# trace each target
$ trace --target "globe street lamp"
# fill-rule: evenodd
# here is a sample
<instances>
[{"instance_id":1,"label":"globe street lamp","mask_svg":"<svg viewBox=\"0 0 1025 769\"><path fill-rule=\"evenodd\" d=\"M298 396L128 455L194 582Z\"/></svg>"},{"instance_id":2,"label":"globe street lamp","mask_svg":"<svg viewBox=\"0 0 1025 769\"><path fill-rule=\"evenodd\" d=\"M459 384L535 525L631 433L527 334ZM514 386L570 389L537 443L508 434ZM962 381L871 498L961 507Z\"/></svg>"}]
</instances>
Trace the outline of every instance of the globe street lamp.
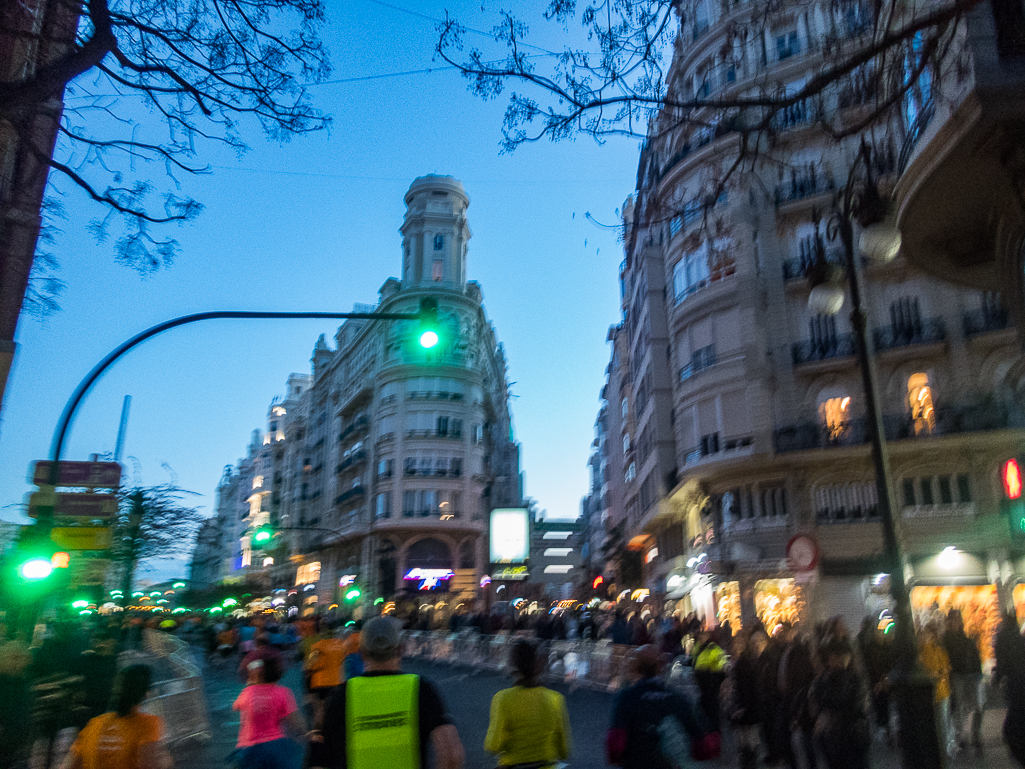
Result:
<instances>
[{"instance_id":1,"label":"globe street lamp","mask_svg":"<svg viewBox=\"0 0 1025 769\"><path fill-rule=\"evenodd\" d=\"M919 667L909 590L904 578L903 553L899 524L895 518L892 479L876 379L874 355L869 341L857 255L876 263L886 263L896 256L900 247L900 233L889 220L889 206L879 193L879 180L874 178L872 151L863 137L858 153L826 224L826 237L831 241L839 240L843 250L843 269L827 261L822 238L817 228L815 238L815 257L807 272L810 285L809 306L813 311L829 315L838 313L845 300L844 282L851 295L851 318L862 381L884 544L884 555L896 617L894 648L896 658L894 687L900 724L903 765L906 769L933 769L943 766L933 707L933 683ZM860 225L861 233L856 249L854 234L854 221Z\"/></svg>"}]
</instances>

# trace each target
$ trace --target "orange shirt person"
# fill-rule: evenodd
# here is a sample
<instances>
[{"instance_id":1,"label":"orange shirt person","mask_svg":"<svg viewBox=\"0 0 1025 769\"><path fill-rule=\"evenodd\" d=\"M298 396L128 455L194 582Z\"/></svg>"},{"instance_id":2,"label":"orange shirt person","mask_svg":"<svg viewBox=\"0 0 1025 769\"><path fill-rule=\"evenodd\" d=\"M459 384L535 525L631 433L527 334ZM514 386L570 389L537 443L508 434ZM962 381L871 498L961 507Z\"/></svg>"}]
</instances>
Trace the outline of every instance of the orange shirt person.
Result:
<instances>
[{"instance_id":1,"label":"orange shirt person","mask_svg":"<svg viewBox=\"0 0 1025 769\"><path fill-rule=\"evenodd\" d=\"M120 671L115 679L114 688L115 711L106 713L90 720L72 745L62 769L172 769L173 761L163 741L164 726L161 718L139 712L139 705L145 697L151 683L151 668L146 665L132 665Z\"/></svg>"},{"instance_id":2,"label":"orange shirt person","mask_svg":"<svg viewBox=\"0 0 1025 769\"><path fill-rule=\"evenodd\" d=\"M312 644L306 665L306 669L312 673L310 680L310 690L324 700L329 691L340 684L344 679L343 664L349 645L335 633Z\"/></svg>"}]
</instances>

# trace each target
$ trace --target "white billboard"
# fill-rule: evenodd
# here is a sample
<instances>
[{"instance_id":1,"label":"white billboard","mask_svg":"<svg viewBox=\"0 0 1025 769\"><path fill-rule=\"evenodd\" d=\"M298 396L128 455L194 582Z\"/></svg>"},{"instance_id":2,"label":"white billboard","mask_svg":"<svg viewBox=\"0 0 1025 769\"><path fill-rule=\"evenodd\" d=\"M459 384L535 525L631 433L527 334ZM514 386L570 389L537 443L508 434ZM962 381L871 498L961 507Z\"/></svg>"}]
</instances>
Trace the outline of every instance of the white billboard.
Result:
<instances>
[{"instance_id":1,"label":"white billboard","mask_svg":"<svg viewBox=\"0 0 1025 769\"><path fill-rule=\"evenodd\" d=\"M490 537L490 563L520 563L526 561L529 555L529 524L528 513L525 508L494 509L491 514Z\"/></svg>"}]
</instances>

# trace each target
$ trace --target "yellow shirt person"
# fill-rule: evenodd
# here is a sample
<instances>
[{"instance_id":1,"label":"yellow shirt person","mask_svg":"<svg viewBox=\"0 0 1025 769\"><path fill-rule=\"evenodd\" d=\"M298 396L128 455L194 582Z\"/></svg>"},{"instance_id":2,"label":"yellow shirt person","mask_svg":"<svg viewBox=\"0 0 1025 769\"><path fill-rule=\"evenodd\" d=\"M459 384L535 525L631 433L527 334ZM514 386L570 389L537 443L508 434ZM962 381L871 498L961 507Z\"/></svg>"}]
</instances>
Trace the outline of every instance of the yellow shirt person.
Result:
<instances>
[{"instance_id":1,"label":"yellow shirt person","mask_svg":"<svg viewBox=\"0 0 1025 769\"><path fill-rule=\"evenodd\" d=\"M517 686L498 692L492 699L489 725L484 744L486 750L496 755L500 766L547 761L553 764L568 759L571 748L570 726L564 696L536 684L540 668L536 647L531 641L521 640L514 644L511 653L513 667L518 673Z\"/></svg>"}]
</instances>

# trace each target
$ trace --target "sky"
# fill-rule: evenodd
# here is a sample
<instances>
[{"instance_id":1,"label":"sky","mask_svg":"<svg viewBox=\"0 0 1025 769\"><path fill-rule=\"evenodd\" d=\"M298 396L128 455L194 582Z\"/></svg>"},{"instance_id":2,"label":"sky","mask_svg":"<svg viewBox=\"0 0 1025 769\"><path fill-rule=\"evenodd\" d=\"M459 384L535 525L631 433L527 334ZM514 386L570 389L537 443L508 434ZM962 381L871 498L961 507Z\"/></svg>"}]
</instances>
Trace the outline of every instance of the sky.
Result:
<instances>
[{"instance_id":1,"label":"sky","mask_svg":"<svg viewBox=\"0 0 1025 769\"><path fill-rule=\"evenodd\" d=\"M606 331L618 318L618 266L624 255L616 231L588 219L612 225L635 180L639 141L623 138L599 145L589 138L529 144L508 155L499 151L505 99L483 103L467 91L465 79L434 58L435 22L447 9L471 28L491 29L499 6L459 0L328 0L327 40L337 81L433 68L433 72L322 85L313 89L315 104L334 118L331 130L278 145L249 127L250 151L242 157L213 146L201 155L215 173L179 181L206 209L194 223L167 228L183 249L174 266L145 278L114 262L112 243L98 243L86 227L103 211L63 184L65 213L55 247L66 286L61 311L44 321L23 317L18 330L18 350L0 417L0 518L22 522L30 462L47 457L58 417L76 385L104 355L134 334L177 315L213 310L348 311L355 302L373 303L384 280L400 273L403 196L414 178L435 172L461 179L470 198L468 276L482 284L485 307L506 350L525 490L552 517L574 517L587 490L587 460L607 360ZM170 481L197 494L189 502L210 516L222 469L243 457L252 429L265 428L267 408L292 372L309 373L312 348L320 333L331 339L338 324L330 321L217 320L173 330L141 345L115 364L89 393L72 426L64 458L81 460L114 449L123 397L132 395L125 450L129 482L151 485ZM541 44L561 48L565 31L540 19L545 2L516 4ZM186 558L148 564L140 576L156 580L184 575ZM163 167L153 167L150 179L164 185Z\"/></svg>"}]
</instances>

